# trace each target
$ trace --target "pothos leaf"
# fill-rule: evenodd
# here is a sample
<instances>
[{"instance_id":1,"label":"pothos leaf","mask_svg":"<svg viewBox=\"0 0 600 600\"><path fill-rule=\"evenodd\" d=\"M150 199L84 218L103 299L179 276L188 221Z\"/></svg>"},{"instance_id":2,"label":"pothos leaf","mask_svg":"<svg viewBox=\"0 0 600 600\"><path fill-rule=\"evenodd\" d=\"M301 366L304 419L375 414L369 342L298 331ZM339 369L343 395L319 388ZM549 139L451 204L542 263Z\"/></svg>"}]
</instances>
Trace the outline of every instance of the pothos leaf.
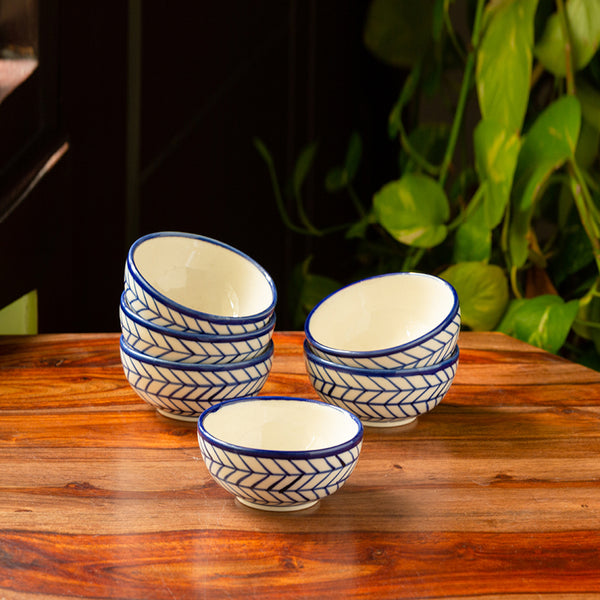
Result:
<instances>
[{"instance_id":1,"label":"pothos leaf","mask_svg":"<svg viewBox=\"0 0 600 600\"><path fill-rule=\"evenodd\" d=\"M487 25L477 53L476 72L476 83L480 108L483 118L498 122L512 134L521 130L528 102L532 62L534 19L537 0L509 0L501 3L490 2L486 10L485 21Z\"/></svg>"},{"instance_id":2,"label":"pothos leaf","mask_svg":"<svg viewBox=\"0 0 600 600\"><path fill-rule=\"evenodd\" d=\"M512 301L498 329L507 334L553 353L557 353L563 345L573 324L579 308L579 300L565 302L559 295L545 294L534 298L526 299L517 299Z\"/></svg>"},{"instance_id":3,"label":"pothos leaf","mask_svg":"<svg viewBox=\"0 0 600 600\"><path fill-rule=\"evenodd\" d=\"M387 184L374 196L373 201L375 216L377 220L396 240L407 245L425 248L433 247L441 243L447 235L447 229L445 224L449 217L450 210L448 201L444 190L436 181L429 177L421 174L408 173L400 179Z\"/></svg>"},{"instance_id":4,"label":"pothos leaf","mask_svg":"<svg viewBox=\"0 0 600 600\"><path fill-rule=\"evenodd\" d=\"M483 199L483 211L486 225L491 230L502 221L508 203L521 143L518 133L511 133L499 123L484 118L478 124L474 133L475 162L480 181L486 183Z\"/></svg>"},{"instance_id":5,"label":"pothos leaf","mask_svg":"<svg viewBox=\"0 0 600 600\"><path fill-rule=\"evenodd\" d=\"M589 62L596 52L600 44L600 3L596 0L567 0L565 10L572 46L573 67L577 70L583 69ZM566 76L566 64L565 43L559 13L555 12L548 19L542 35L534 50L535 55L544 67L556 76Z\"/></svg>"},{"instance_id":6,"label":"pothos leaf","mask_svg":"<svg viewBox=\"0 0 600 600\"><path fill-rule=\"evenodd\" d=\"M563 96L546 108L537 118L527 133L518 158L513 185L511 224L509 234L509 248L513 265L518 268L525 263L528 253L528 242L527 237L535 203L551 174L574 155L579 135L581 123L581 108L578 100L573 96Z\"/></svg>"},{"instance_id":7,"label":"pothos leaf","mask_svg":"<svg viewBox=\"0 0 600 600\"><path fill-rule=\"evenodd\" d=\"M451 266L439 275L454 286L458 294L461 308L462 322L471 329L477 331L488 331L494 328L504 313L508 300L508 283L504 272L499 266L487 264L480 262L462 262Z\"/></svg>"}]
</instances>

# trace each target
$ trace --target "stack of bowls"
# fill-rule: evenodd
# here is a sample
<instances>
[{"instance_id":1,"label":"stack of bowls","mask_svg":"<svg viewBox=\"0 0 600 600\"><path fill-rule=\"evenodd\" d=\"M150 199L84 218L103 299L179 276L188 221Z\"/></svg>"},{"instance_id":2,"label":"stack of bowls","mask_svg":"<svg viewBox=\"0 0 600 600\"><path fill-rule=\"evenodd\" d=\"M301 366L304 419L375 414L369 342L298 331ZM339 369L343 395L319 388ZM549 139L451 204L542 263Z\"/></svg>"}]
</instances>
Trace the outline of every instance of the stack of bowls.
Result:
<instances>
[{"instance_id":1,"label":"stack of bowls","mask_svg":"<svg viewBox=\"0 0 600 600\"><path fill-rule=\"evenodd\" d=\"M158 232L141 237L129 249L125 269L125 283L119 310L122 335L120 341L121 360L126 377L139 396L165 416L182 420L196 421L204 410L223 400L257 394L263 386L272 366L273 344L272 337L275 325L276 288L269 274L257 263L245 254L227 244L202 236L177 232Z\"/></svg>"},{"instance_id":2,"label":"stack of bowls","mask_svg":"<svg viewBox=\"0 0 600 600\"><path fill-rule=\"evenodd\" d=\"M306 319L304 351L305 363L311 383L322 400L346 409L358 416L365 425L385 427L408 424L438 405L452 384L457 369L459 352L457 343L461 320L458 297L453 287L441 278L421 273L391 273L356 282L330 295L315 306Z\"/></svg>"}]
</instances>

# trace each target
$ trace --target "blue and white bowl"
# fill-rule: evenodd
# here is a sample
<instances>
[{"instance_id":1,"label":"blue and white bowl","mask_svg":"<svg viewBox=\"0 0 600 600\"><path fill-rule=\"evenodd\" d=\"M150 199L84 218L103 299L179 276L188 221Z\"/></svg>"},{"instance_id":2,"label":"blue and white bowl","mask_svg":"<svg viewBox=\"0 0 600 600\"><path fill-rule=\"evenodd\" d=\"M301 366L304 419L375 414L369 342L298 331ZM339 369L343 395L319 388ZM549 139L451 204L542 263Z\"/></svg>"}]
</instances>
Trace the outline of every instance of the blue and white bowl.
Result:
<instances>
[{"instance_id":1,"label":"blue and white bowl","mask_svg":"<svg viewBox=\"0 0 600 600\"><path fill-rule=\"evenodd\" d=\"M319 302L309 314L305 323L305 334L314 354L326 360L352 367L372 369L413 369L437 364L453 354L457 343L461 322L460 308L456 291L448 282L435 276L418 273L392 273L365 279L340 289Z\"/></svg>"},{"instance_id":2,"label":"blue and white bowl","mask_svg":"<svg viewBox=\"0 0 600 600\"><path fill-rule=\"evenodd\" d=\"M213 479L245 505L265 510L288 511L308 508L340 488L355 468L362 447L363 429L360 420L345 410L314 400L274 396L267 396L226 401L207 410L199 417L197 429L199 445L205 463Z\"/></svg>"},{"instance_id":3,"label":"blue and white bowl","mask_svg":"<svg viewBox=\"0 0 600 600\"><path fill-rule=\"evenodd\" d=\"M176 362L202 364L223 364L248 360L253 358L264 352L272 337L275 325L275 315L271 316L271 321L262 329L249 333L233 335L213 335L190 332L179 332L144 320L131 309L123 292L120 303L119 312L121 329L125 342L134 349L148 356Z\"/></svg>"},{"instance_id":4,"label":"blue and white bowl","mask_svg":"<svg viewBox=\"0 0 600 600\"><path fill-rule=\"evenodd\" d=\"M249 360L235 363L221 364L200 364L178 363L149 356L136 350L127 344L121 335L120 342L120 350L121 360L125 375L129 383L139 396L164 416L185 421L195 421L204 410L223 400L257 394L262 388L267 379L272 365L273 351L272 340L261 354Z\"/></svg>"},{"instance_id":5,"label":"blue and white bowl","mask_svg":"<svg viewBox=\"0 0 600 600\"><path fill-rule=\"evenodd\" d=\"M324 401L346 409L357 415L365 425L372 426L386 427L405 425L415 420L418 416L433 410L442 400L453 383L458 364L459 350L458 345L451 356L434 365L415 369L368 369L345 366L320 358L313 353L306 340L304 346L305 363L310 382L319 396Z\"/></svg>"},{"instance_id":6,"label":"blue and white bowl","mask_svg":"<svg viewBox=\"0 0 600 600\"><path fill-rule=\"evenodd\" d=\"M125 295L130 308L143 319L157 325L180 331L192 331L197 333L234 335L256 331L268 326L274 313L277 297L276 289L272 279L265 269L247 255L224 243L198 235L176 232L160 232L144 236L133 243L128 252L125 269Z\"/></svg>"}]
</instances>

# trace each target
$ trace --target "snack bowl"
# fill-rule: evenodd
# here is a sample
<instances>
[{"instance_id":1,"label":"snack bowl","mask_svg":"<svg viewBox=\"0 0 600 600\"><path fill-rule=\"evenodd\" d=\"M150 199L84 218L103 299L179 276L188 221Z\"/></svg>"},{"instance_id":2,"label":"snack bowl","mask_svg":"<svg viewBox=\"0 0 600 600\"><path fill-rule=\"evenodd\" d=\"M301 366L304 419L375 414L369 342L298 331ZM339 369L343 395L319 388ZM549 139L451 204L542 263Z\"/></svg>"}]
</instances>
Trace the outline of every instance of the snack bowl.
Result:
<instances>
[{"instance_id":1,"label":"snack bowl","mask_svg":"<svg viewBox=\"0 0 600 600\"><path fill-rule=\"evenodd\" d=\"M124 340L129 346L148 356L174 362L204 364L224 364L234 362L240 362L254 358L263 352L271 340L275 325L275 314L265 326L266 327L248 333L227 335L205 334L186 331L176 331L145 320L131 309L123 291L119 308L120 325Z\"/></svg>"},{"instance_id":2,"label":"snack bowl","mask_svg":"<svg viewBox=\"0 0 600 600\"><path fill-rule=\"evenodd\" d=\"M399 272L367 278L344 287L321 300L310 312L305 322L305 334L314 354L324 359L347 366L374 369L420 368L440 363L453 354L457 343L461 320L459 303L456 291L448 282L436 276L421 273Z\"/></svg>"},{"instance_id":3,"label":"snack bowl","mask_svg":"<svg viewBox=\"0 0 600 600\"><path fill-rule=\"evenodd\" d=\"M316 400L278 396L262 396L225 401L204 411L198 420L197 431L201 454L210 474L216 482L236 497L240 503L255 508L273 511L292 511L308 508L340 488L355 468L362 447L363 429L360 420L346 410Z\"/></svg>"},{"instance_id":4,"label":"snack bowl","mask_svg":"<svg viewBox=\"0 0 600 600\"><path fill-rule=\"evenodd\" d=\"M223 364L201 364L179 363L149 356L131 347L121 334L120 341L120 352L123 369L128 382L138 395L165 417L187 421L196 421L204 410L223 400L257 394L266 382L272 365L273 349L272 340L260 355L245 361Z\"/></svg>"},{"instance_id":5,"label":"snack bowl","mask_svg":"<svg viewBox=\"0 0 600 600\"><path fill-rule=\"evenodd\" d=\"M345 408L356 415L367 426L389 427L405 425L413 421L418 417L434 409L443 399L453 382L457 369L460 349L456 346L452 355L439 363L425 367L410 369L369 369L346 366L326 360L315 355L305 339L304 346L305 363L310 382L321 399L326 402Z\"/></svg>"},{"instance_id":6,"label":"snack bowl","mask_svg":"<svg viewBox=\"0 0 600 600\"><path fill-rule=\"evenodd\" d=\"M180 331L193 331L198 333L235 335L263 329L270 323L275 309L277 294L273 280L264 268L244 253L222 242L199 235L177 232L159 232L143 236L133 243L128 252L125 268L125 295L129 305L140 317L157 325Z\"/></svg>"}]
</instances>

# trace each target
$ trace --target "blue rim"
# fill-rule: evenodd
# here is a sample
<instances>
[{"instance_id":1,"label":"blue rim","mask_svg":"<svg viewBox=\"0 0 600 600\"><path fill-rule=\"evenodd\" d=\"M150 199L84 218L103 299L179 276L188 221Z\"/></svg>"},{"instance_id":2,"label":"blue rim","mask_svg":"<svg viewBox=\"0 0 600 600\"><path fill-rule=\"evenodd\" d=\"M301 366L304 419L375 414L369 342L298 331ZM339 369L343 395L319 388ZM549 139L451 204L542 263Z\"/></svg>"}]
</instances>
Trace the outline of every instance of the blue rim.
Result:
<instances>
[{"instance_id":1,"label":"blue rim","mask_svg":"<svg viewBox=\"0 0 600 600\"><path fill-rule=\"evenodd\" d=\"M251 397L232 399L221 402L203 411L198 420L197 427L198 435L212 445L228 451L249 456L256 456L268 458L288 459L321 458L347 451L358 445L363 440L364 429L360 419L350 412L342 408L313 399L283 396L256 396ZM245 402L253 402L258 400L278 400L298 402L307 402L317 404L329 410L335 410L350 418L358 427L356 434L348 441L331 447L313 450L284 451L270 450L265 450L240 446L223 441L210 434L204 427L203 422L208 415L221 409L230 404Z\"/></svg>"},{"instance_id":2,"label":"blue rim","mask_svg":"<svg viewBox=\"0 0 600 600\"><path fill-rule=\"evenodd\" d=\"M317 303L309 313L305 321L304 332L311 345L325 353L348 358L374 358L387 355L391 353L409 350L421 344L447 327L454 319L459 308L459 302L456 290L450 283L434 275L412 272L395 272L378 275L357 281L341 288L330 294ZM310 332L310 322L314 313L326 302L331 298L347 288L353 287L367 281L388 277L399 276L413 276L434 279L444 284L450 289L454 302L449 313L440 324L420 337L403 344L382 349L363 351L346 350L329 347L317 341Z\"/></svg>"},{"instance_id":3,"label":"blue rim","mask_svg":"<svg viewBox=\"0 0 600 600\"><path fill-rule=\"evenodd\" d=\"M388 378L398 376L410 376L431 374L444 369L452 365L458 361L460 352L457 344L451 355L442 361L425 367L388 369L377 369L358 367L354 367L333 362L322 358L316 355L311 349L308 340L304 340L304 352L308 360L326 368L330 370L335 370L356 375L360 375L372 377L383 377Z\"/></svg>"},{"instance_id":4,"label":"blue rim","mask_svg":"<svg viewBox=\"0 0 600 600\"><path fill-rule=\"evenodd\" d=\"M252 340L261 337L270 329L274 329L276 317L274 313L265 326L266 327L249 332L237 334L206 334L190 331L180 331L158 325L142 318L130 308L124 292L121 294L120 307L128 318L137 324L149 330L167 337L176 337L190 341L194 341L202 343L214 343L221 342L234 343L240 341Z\"/></svg>"},{"instance_id":5,"label":"blue rim","mask_svg":"<svg viewBox=\"0 0 600 600\"><path fill-rule=\"evenodd\" d=\"M274 344L271 339L264 351L257 356L251 359L237 362L212 364L202 363L180 363L152 357L140 352L133 348L124 340L124 336L121 334L119 343L123 352L135 360L156 366L170 369L196 371L228 371L240 369L245 369L267 361L272 357L274 350Z\"/></svg>"},{"instance_id":6,"label":"blue rim","mask_svg":"<svg viewBox=\"0 0 600 600\"><path fill-rule=\"evenodd\" d=\"M243 252L223 242L204 236L184 232L167 231L148 234L141 237L132 244L128 252L126 261L128 270L139 286L152 296L160 300L163 304L195 319L201 319L220 324L231 325L246 323L251 323L265 319L274 311L277 300L277 290L271 276L260 264ZM145 241L160 237L185 237L219 246L234 253L248 261L256 267L266 280L271 290L273 298L271 304L264 310L259 313L237 317L218 315L195 310L180 304L170 299L148 283L139 272L133 259L135 251Z\"/></svg>"}]
</instances>

